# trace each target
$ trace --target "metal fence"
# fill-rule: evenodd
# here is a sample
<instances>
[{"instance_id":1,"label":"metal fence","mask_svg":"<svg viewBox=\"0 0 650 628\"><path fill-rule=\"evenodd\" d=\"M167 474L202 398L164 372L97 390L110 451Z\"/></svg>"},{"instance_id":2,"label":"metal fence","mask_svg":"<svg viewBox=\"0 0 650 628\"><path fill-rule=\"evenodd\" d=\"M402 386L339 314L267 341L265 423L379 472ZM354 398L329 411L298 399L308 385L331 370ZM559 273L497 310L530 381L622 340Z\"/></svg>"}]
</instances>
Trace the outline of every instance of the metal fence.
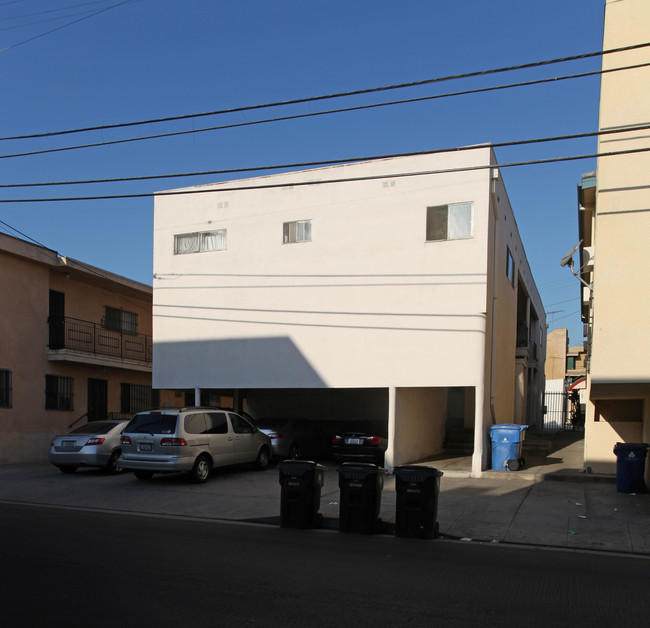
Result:
<instances>
[{"instance_id":1,"label":"metal fence","mask_svg":"<svg viewBox=\"0 0 650 628\"><path fill-rule=\"evenodd\" d=\"M570 424L568 396L565 392L544 392L544 405L543 430L552 431L556 431L570 429Z\"/></svg>"},{"instance_id":2,"label":"metal fence","mask_svg":"<svg viewBox=\"0 0 650 628\"><path fill-rule=\"evenodd\" d=\"M150 363L152 359L152 341L151 336L139 333L133 334L123 333L106 329L101 324L65 317L65 335L64 348L91 353Z\"/></svg>"}]
</instances>

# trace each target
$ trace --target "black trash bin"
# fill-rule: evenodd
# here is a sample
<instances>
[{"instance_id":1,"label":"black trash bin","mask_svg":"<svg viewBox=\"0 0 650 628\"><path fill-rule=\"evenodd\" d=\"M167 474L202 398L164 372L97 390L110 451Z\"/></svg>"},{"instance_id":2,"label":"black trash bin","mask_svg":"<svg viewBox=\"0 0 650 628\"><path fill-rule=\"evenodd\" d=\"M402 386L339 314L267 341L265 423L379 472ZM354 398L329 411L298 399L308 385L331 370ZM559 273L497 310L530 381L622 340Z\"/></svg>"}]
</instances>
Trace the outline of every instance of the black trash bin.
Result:
<instances>
[{"instance_id":1,"label":"black trash bin","mask_svg":"<svg viewBox=\"0 0 650 628\"><path fill-rule=\"evenodd\" d=\"M395 534L399 537L426 539L439 538L437 517L439 489L442 472L432 467L413 465L401 465L393 469L396 477L396 493L397 491Z\"/></svg>"},{"instance_id":2,"label":"black trash bin","mask_svg":"<svg viewBox=\"0 0 650 628\"><path fill-rule=\"evenodd\" d=\"M374 464L368 463L344 463L338 468L339 476L340 497L339 512L339 532L356 532L364 534L373 534L379 530L379 515L381 503L381 495L384 483L385 469Z\"/></svg>"},{"instance_id":3,"label":"black trash bin","mask_svg":"<svg viewBox=\"0 0 650 628\"><path fill-rule=\"evenodd\" d=\"M648 490L644 479L645 471L645 462L649 445L645 443L625 443L617 442L614 448L614 453L617 457L616 474L616 487L618 492L625 493L644 493Z\"/></svg>"},{"instance_id":4,"label":"black trash bin","mask_svg":"<svg viewBox=\"0 0 650 628\"><path fill-rule=\"evenodd\" d=\"M287 528L312 529L320 526L322 522L322 516L318 512L320 505L321 489L323 485L325 467L312 461L294 460L284 460L279 465L279 479L281 486L281 526Z\"/></svg>"}]
</instances>

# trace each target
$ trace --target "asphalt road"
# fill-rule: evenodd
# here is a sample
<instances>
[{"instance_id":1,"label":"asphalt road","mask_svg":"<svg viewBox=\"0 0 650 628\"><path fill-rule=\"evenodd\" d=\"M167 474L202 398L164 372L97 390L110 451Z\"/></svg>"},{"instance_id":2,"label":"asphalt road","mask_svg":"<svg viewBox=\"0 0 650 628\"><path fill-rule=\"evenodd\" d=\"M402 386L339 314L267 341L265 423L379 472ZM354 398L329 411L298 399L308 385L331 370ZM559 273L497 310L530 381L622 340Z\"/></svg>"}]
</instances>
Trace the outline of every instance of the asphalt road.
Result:
<instances>
[{"instance_id":1,"label":"asphalt road","mask_svg":"<svg viewBox=\"0 0 650 628\"><path fill-rule=\"evenodd\" d=\"M234 524L169 517L115 514L4 503L0 507L0 567L3 579L0 591L3 625L14 627L64 626L69 627L264 626L337 626L496 626L647 627L650 614L650 560L643 558L606 554L444 541L425 541L322 531L300 531L260 525Z\"/></svg>"}]
</instances>

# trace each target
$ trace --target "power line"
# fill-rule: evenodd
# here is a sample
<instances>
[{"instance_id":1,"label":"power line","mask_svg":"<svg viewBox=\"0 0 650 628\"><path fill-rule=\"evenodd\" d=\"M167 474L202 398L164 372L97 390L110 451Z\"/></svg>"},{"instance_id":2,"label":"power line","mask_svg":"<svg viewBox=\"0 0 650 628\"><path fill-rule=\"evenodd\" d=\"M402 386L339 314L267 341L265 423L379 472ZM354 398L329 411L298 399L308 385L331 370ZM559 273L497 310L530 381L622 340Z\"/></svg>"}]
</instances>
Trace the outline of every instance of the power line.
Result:
<instances>
[{"instance_id":1,"label":"power line","mask_svg":"<svg viewBox=\"0 0 650 628\"><path fill-rule=\"evenodd\" d=\"M106 4L108 0L94 0L94 1L62 7L19 15L13 16L9 16L0 18L0 21L9 21L14 20L41 15L55 13L65 11L69 9L98 4Z\"/></svg>"},{"instance_id":2,"label":"power line","mask_svg":"<svg viewBox=\"0 0 650 628\"><path fill-rule=\"evenodd\" d=\"M429 171L402 173L391 173L378 175L333 179L318 181L287 182L231 187L188 189L154 193L155 192L127 194L105 195L78 197L66 197L19 199L0 199L0 203L62 202L147 198L153 196L175 196L212 193L227 193L237 191L272 189L291 186L298 187L388 179L407 178L411 177L474 171L489 169L498 169L502 168L555 163L649 152L650 148L641 148L621 151L616 151L515 162L480 165ZM482 148L478 145L475 149Z\"/></svg>"},{"instance_id":3,"label":"power line","mask_svg":"<svg viewBox=\"0 0 650 628\"><path fill-rule=\"evenodd\" d=\"M403 157L430 155L446 152L461 152L477 149L476 145L466 146L423 151L343 158L336 159L273 165L223 169L206 171L178 173L170 173L154 175L68 181L0 184L0 189L55 186L64 185L79 185L128 182L161 179L253 172L320 166ZM579 139L644 130L650 130L649 124L627 126L622 128L612 129L559 136L554 136L485 144L493 149L549 142Z\"/></svg>"},{"instance_id":4,"label":"power line","mask_svg":"<svg viewBox=\"0 0 650 628\"><path fill-rule=\"evenodd\" d=\"M348 112L438 99L532 85L557 82L564 80L587 77L625 70L636 69L650 66L650 61L648 63L583 73L509 84L413 98L387 102L353 106L344 108L269 118L255 121L248 121L203 128L157 134L71 146L37 150L19 153L0 155L0 159L5 159L39 155L66 151L115 145L139 141L177 136L244 127L274 122L294 120L338 113Z\"/></svg>"},{"instance_id":5,"label":"power line","mask_svg":"<svg viewBox=\"0 0 650 628\"><path fill-rule=\"evenodd\" d=\"M113 129L166 122L233 113L250 111L267 108L315 102L325 100L428 85L448 81L482 76L538 67L590 58L648 47L650 42L629 46L540 61L517 65L432 78L423 80L330 94L289 100L210 111L121 123L101 125L33 134L29 134L14 136L0 137L0 141L30 139L92 131ZM124 4L132 0L127 0L110 8Z\"/></svg>"},{"instance_id":6,"label":"power line","mask_svg":"<svg viewBox=\"0 0 650 628\"><path fill-rule=\"evenodd\" d=\"M91 14L72 21L45 32L8 46L0 50L0 53L2 53L48 35L95 16L107 11L124 5L133 1L134 0L123 0L123 1L105 8L103 8Z\"/></svg>"}]
</instances>

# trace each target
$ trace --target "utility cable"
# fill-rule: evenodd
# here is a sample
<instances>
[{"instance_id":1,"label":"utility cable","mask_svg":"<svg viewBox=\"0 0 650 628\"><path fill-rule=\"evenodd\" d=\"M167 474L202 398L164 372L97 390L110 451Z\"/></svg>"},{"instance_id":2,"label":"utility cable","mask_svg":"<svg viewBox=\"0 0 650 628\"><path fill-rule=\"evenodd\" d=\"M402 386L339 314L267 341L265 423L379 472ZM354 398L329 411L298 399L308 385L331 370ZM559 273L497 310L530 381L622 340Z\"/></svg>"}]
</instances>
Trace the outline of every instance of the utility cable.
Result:
<instances>
[{"instance_id":1,"label":"utility cable","mask_svg":"<svg viewBox=\"0 0 650 628\"><path fill-rule=\"evenodd\" d=\"M126 143L206 132L244 127L282 121L301 119L338 113L356 111L394 105L411 103L499 90L545 83L552 83L564 80L587 77L626 70L650 67L650 62L643 64L577 74L482 88L386 102L354 106L337 109L284 116L253 121L240 122L198 129L194 129L157 134L71 146L37 150L19 153L0 155L0 159L6 159L69 151L70 150L93 148Z\"/></svg>"},{"instance_id":2,"label":"utility cable","mask_svg":"<svg viewBox=\"0 0 650 628\"><path fill-rule=\"evenodd\" d=\"M29 139L120 128L174 121L239 112L244 112L267 108L315 102L325 100L428 85L441 82L488 75L538 67L590 58L649 47L649 42L629 46L534 62L504 67L433 78L410 82L310 97L223 109L212 111L179 115L122 123L101 125L40 133L4 137L0 137L0 141ZM132 0L126 0L119 4L125 4Z\"/></svg>"},{"instance_id":3,"label":"utility cable","mask_svg":"<svg viewBox=\"0 0 650 628\"><path fill-rule=\"evenodd\" d=\"M231 187L206 188L206 187L159 192L155 192L77 197L64 197L20 199L0 199L0 203L64 202L144 198L155 196L176 196L212 193L232 193L230 192L281 188L286 187L299 187L389 179L405 178L494 169L565 162L570 161L626 155L650 152L650 148L644 148L560 157L505 163L486 164L456 168L427 171L403 173L390 173L378 175L311 181L272 183ZM478 145L475 149L482 148ZM210 185L220 185L216 183Z\"/></svg>"},{"instance_id":4,"label":"utility cable","mask_svg":"<svg viewBox=\"0 0 650 628\"><path fill-rule=\"evenodd\" d=\"M55 186L66 185L77 185L115 183L163 179L193 177L226 174L232 174L324 166L357 162L427 155L449 152L462 152L476 149L477 145L412 152L388 154L294 163L236 168L191 172L98 179L4 184L0 184L0 189ZM641 125L633 125L620 128L575 134L528 139L485 144L493 149L549 142L580 139L643 130L650 130L650 123Z\"/></svg>"}]
</instances>

